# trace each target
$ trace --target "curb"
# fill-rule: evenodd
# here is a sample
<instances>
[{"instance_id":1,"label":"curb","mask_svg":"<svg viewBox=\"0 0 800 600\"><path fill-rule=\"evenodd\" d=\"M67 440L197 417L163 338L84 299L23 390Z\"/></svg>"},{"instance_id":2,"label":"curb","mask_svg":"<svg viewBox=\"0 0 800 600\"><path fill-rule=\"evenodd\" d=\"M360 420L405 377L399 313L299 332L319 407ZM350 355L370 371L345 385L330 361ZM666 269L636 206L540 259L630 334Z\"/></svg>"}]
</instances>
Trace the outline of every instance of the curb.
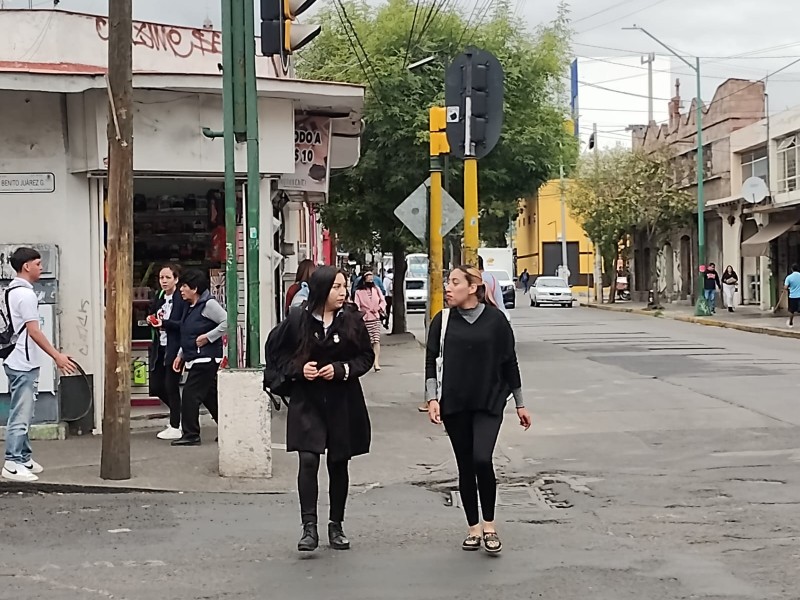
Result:
<instances>
[{"instance_id":1,"label":"curb","mask_svg":"<svg viewBox=\"0 0 800 600\"><path fill-rule=\"evenodd\" d=\"M752 325L694 316L680 315L671 315L666 311L653 311L635 308L617 308L607 305L583 304L581 306L598 310L604 310L612 312L634 314L659 318L666 318L677 321L727 329L791 339L800 339L800 331L783 330L772 327Z\"/></svg>"}]
</instances>

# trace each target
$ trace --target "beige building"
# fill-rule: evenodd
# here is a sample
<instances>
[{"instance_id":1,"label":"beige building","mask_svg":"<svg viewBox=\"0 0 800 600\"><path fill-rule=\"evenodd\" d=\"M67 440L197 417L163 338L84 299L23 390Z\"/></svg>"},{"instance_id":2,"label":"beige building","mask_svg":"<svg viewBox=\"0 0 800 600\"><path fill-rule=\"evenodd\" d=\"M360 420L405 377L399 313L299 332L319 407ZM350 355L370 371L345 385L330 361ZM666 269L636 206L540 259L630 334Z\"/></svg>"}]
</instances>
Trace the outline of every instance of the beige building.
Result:
<instances>
[{"instance_id":1,"label":"beige building","mask_svg":"<svg viewBox=\"0 0 800 600\"><path fill-rule=\"evenodd\" d=\"M729 214L726 205L731 196L731 134L764 118L765 88L763 83L730 78L718 87L710 103L703 105L703 127L706 261L723 264L723 238ZM633 269L636 295L646 298L649 276L650 252L658 252L657 266L661 297L665 301L692 302L699 268L697 253L697 226L693 224L676 232L663 248L647 248L639 240L634 243ZM693 99L683 111L679 80L676 83L675 95L669 103L669 120L665 123L634 127L633 147L651 150L666 146L673 155L680 179L681 188L693 195L697 196L696 103Z\"/></svg>"}]
</instances>

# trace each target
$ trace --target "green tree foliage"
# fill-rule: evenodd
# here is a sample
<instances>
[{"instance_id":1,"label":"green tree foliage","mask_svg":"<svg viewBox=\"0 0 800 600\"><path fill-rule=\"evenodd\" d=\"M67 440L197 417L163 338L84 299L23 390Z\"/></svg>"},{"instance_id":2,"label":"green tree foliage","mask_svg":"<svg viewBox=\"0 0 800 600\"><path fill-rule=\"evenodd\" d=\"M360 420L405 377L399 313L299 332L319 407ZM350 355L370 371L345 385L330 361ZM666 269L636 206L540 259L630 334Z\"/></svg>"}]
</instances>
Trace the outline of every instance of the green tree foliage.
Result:
<instances>
[{"instance_id":1,"label":"green tree foliage","mask_svg":"<svg viewBox=\"0 0 800 600\"><path fill-rule=\"evenodd\" d=\"M516 214L519 198L530 196L557 171L561 157L570 165L578 152L576 142L563 128L567 114L563 82L569 61L568 11L563 7L556 21L531 34L503 1L487 14L467 13L442 0L391 0L376 6L361 0L334 0L314 18L322 24L322 34L296 58L297 75L307 79L343 81L367 86L360 162L355 168L332 174L330 200L322 212L323 222L335 232L350 251L379 249L393 254L397 267L406 251L419 249L419 244L395 217L392 211L429 175L428 108L444 104L444 70L469 44L494 52L505 69L505 113L502 139L491 155L479 162L480 229L482 238L490 245L505 245L505 233ZM450 193L461 203L463 186L461 161L450 160ZM409 72L408 64L433 55L434 61Z\"/></svg>"},{"instance_id":2,"label":"green tree foliage","mask_svg":"<svg viewBox=\"0 0 800 600\"><path fill-rule=\"evenodd\" d=\"M621 149L581 156L575 178L567 193L567 201L573 213L581 221L588 236L600 248L605 264L614 263L622 239L627 235L644 235L647 245L652 248L650 271L655 281L647 282L654 290L658 290L656 263L658 252L666 242L670 233L688 222L692 215L693 199L690 195L678 189L674 170L667 152L661 150L651 153Z\"/></svg>"}]
</instances>

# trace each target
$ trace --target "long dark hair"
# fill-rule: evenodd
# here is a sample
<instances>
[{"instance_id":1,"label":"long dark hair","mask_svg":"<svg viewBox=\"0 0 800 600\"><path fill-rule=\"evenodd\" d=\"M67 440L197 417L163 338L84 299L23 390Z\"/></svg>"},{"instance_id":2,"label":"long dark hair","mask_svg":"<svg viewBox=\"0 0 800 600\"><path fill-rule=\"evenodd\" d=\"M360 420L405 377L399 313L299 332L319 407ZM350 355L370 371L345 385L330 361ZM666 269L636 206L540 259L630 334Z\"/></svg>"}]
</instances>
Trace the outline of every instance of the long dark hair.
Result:
<instances>
[{"instance_id":1,"label":"long dark hair","mask_svg":"<svg viewBox=\"0 0 800 600\"><path fill-rule=\"evenodd\" d=\"M345 286L347 286L347 276L345 272L331 266L325 266L316 270L311 276L308 282L309 294L305 307L305 313L300 321L300 327L298 333L298 347L295 356L296 365L300 368L310 359L315 341L312 328L315 313L323 316L328 298L338 275L342 275L345 280ZM356 334L355 325L363 325L359 316L357 323L349 323L338 331L345 340L354 340ZM343 308L347 311L347 303Z\"/></svg>"},{"instance_id":2,"label":"long dark hair","mask_svg":"<svg viewBox=\"0 0 800 600\"><path fill-rule=\"evenodd\" d=\"M308 259L305 259L299 263L295 283L308 282L315 271L316 267L313 261Z\"/></svg>"}]
</instances>

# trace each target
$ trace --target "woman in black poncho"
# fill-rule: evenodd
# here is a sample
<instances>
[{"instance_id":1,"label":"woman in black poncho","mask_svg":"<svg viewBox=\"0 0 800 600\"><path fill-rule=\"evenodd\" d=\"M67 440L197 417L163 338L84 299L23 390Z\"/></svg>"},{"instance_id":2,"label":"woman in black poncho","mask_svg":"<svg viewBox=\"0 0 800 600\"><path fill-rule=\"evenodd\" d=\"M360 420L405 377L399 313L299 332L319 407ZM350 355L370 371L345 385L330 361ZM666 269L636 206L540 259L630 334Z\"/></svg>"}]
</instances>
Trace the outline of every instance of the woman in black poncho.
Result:
<instances>
[{"instance_id":1,"label":"woman in black poncho","mask_svg":"<svg viewBox=\"0 0 800 600\"><path fill-rule=\"evenodd\" d=\"M324 267L314 272L309 281L309 298L305 306L292 309L289 316L279 327L276 333L274 364L281 365L282 375L292 383L287 419L287 451L299 453L298 485L303 531L298 547L299 551L314 551L318 546L319 538L317 526L318 474L321 455L327 452L327 465L330 483L330 522L328 528L330 546L335 549L347 549L351 546L342 528L349 485L348 462L352 457L368 453L371 439L371 427L363 392L359 379L369 371L375 359L363 317L353 305L346 303L347 287L345 274L332 267Z\"/></svg>"},{"instance_id":2,"label":"woman in black poncho","mask_svg":"<svg viewBox=\"0 0 800 600\"><path fill-rule=\"evenodd\" d=\"M531 418L523 403L521 378L516 355L514 335L509 322L501 311L485 302L486 291L480 272L473 267L462 266L453 270L448 281L446 297L449 308L433 318L428 335L426 358L426 385L430 420L437 424L443 422L454 451L459 473L459 488L469 528L468 535L461 545L464 550L478 550L482 543L489 554L498 554L502 545L495 526L496 480L492 460L507 401L513 395L520 424L527 430L531 424ZM478 502L479 496L483 521L481 525Z\"/></svg>"}]
</instances>

